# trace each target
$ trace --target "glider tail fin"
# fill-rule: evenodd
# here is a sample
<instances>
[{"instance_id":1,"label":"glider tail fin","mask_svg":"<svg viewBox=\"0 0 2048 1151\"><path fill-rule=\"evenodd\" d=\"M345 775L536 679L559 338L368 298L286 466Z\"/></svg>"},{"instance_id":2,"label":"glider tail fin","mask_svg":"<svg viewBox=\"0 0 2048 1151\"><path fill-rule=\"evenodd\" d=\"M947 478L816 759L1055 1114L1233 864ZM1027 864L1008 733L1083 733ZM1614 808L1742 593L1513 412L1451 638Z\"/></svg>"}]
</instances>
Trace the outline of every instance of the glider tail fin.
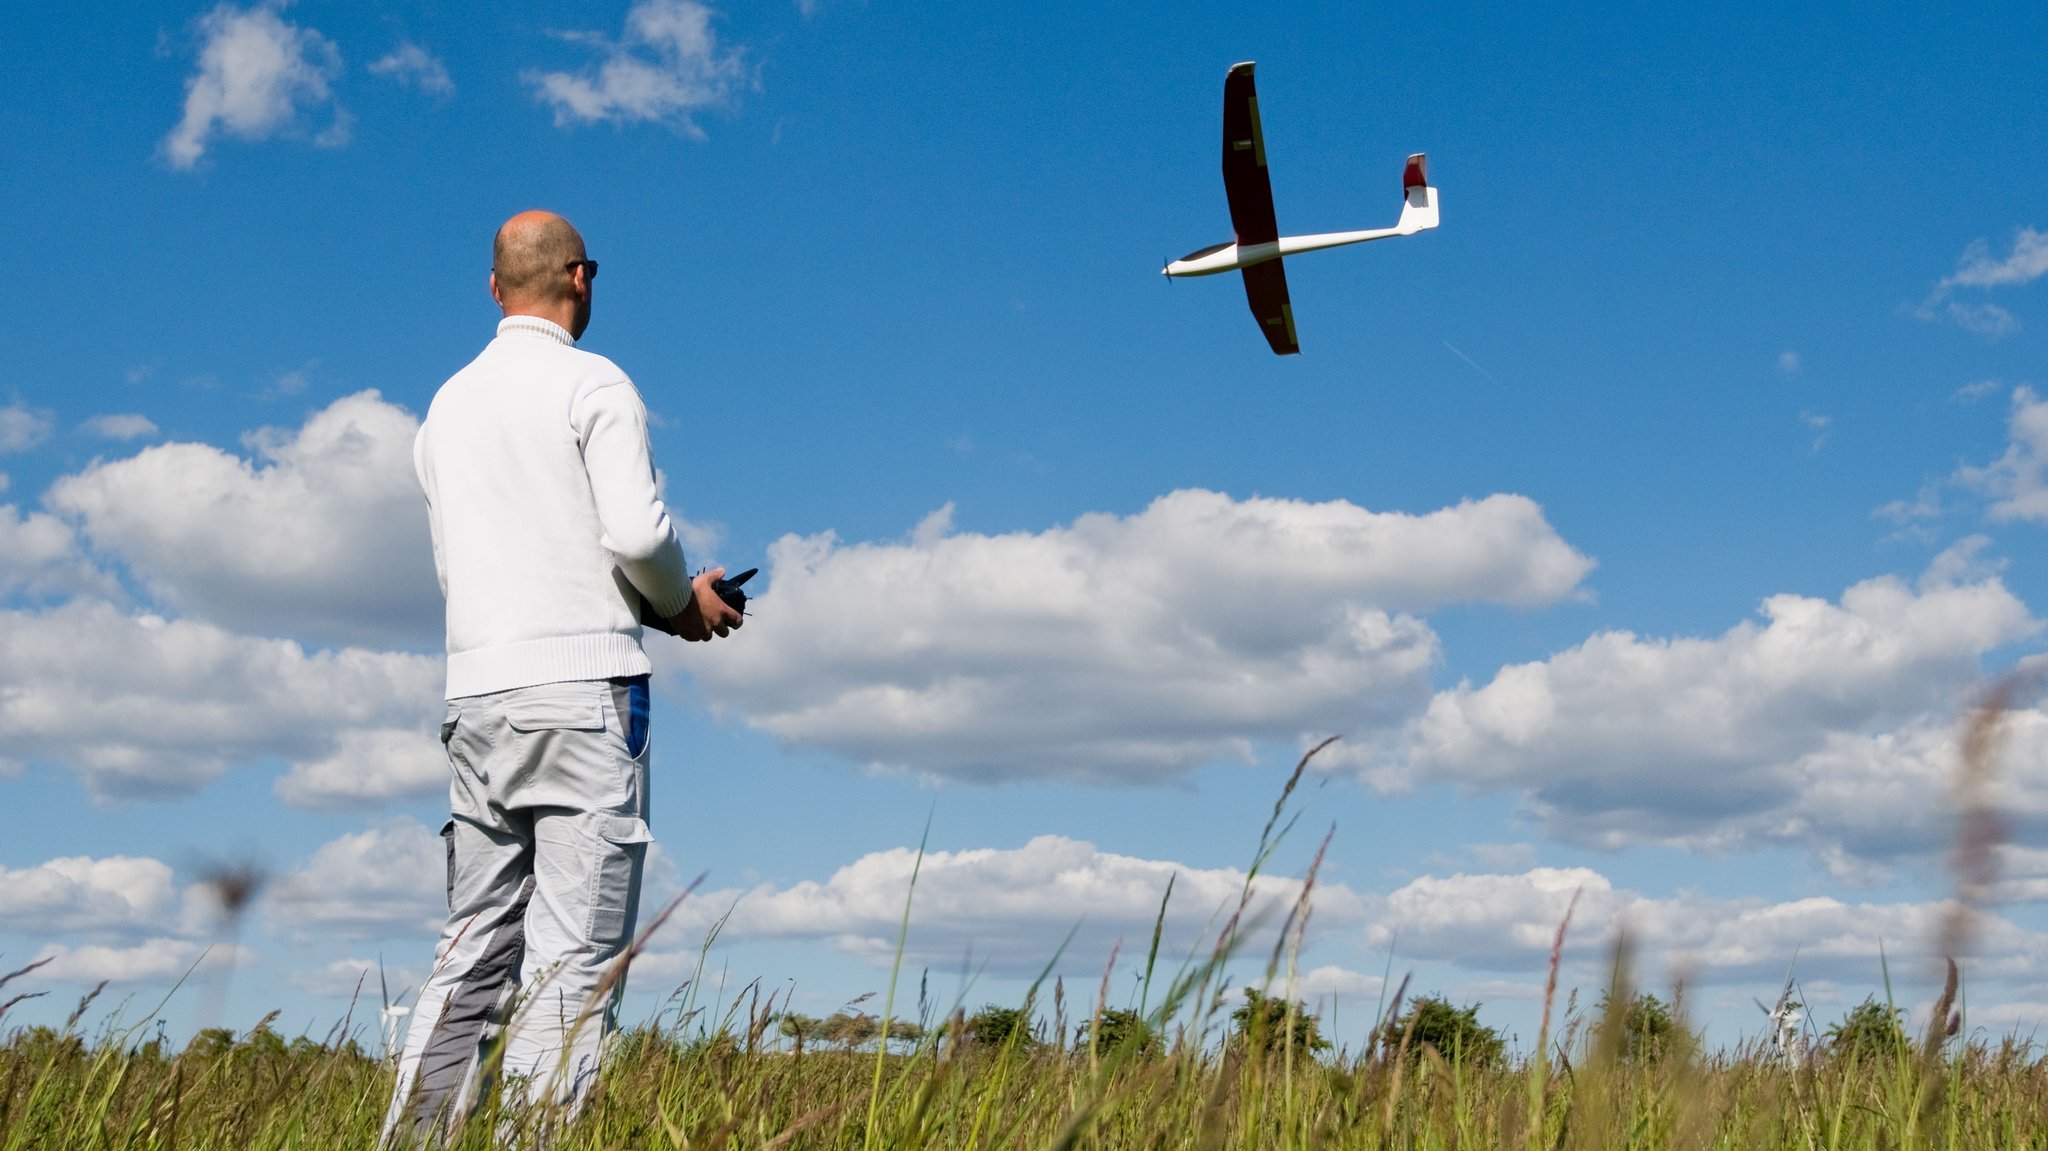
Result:
<instances>
[{"instance_id":1,"label":"glider tail fin","mask_svg":"<svg viewBox=\"0 0 2048 1151\"><path fill-rule=\"evenodd\" d=\"M1428 183L1426 169L1426 154L1417 153L1408 158L1404 172L1404 207L1396 227L1403 234L1410 234L1437 227L1439 222L1437 189Z\"/></svg>"}]
</instances>

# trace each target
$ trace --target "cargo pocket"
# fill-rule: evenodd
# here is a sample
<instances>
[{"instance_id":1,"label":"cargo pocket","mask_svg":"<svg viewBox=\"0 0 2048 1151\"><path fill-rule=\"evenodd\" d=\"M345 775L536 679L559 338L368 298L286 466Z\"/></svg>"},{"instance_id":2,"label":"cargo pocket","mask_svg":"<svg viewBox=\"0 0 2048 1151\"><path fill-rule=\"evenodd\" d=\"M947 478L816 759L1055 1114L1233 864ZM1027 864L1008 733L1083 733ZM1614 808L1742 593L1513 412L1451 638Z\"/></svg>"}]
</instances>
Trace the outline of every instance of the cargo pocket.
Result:
<instances>
[{"instance_id":1,"label":"cargo pocket","mask_svg":"<svg viewBox=\"0 0 2048 1151\"><path fill-rule=\"evenodd\" d=\"M451 818L439 832L444 841L446 864L446 895L449 911L453 913L453 894L456 878L455 823Z\"/></svg>"},{"instance_id":2,"label":"cargo pocket","mask_svg":"<svg viewBox=\"0 0 2048 1151\"><path fill-rule=\"evenodd\" d=\"M514 730L523 734L557 730L602 731L605 727L602 701L594 695L522 700L507 706L504 713L507 721Z\"/></svg>"},{"instance_id":3,"label":"cargo pocket","mask_svg":"<svg viewBox=\"0 0 2048 1151\"><path fill-rule=\"evenodd\" d=\"M517 806L573 808L588 811L645 810L630 802L617 760L616 737L608 731L608 709L603 685L586 683L534 689L530 696L505 703L503 713L511 746L506 769L492 780L495 797L517 796Z\"/></svg>"},{"instance_id":4,"label":"cargo pocket","mask_svg":"<svg viewBox=\"0 0 2048 1151\"><path fill-rule=\"evenodd\" d=\"M598 841L599 858L592 874L589 934L591 942L600 949L608 950L624 944L637 910L639 884L651 833L644 819L628 816L602 816Z\"/></svg>"}]
</instances>

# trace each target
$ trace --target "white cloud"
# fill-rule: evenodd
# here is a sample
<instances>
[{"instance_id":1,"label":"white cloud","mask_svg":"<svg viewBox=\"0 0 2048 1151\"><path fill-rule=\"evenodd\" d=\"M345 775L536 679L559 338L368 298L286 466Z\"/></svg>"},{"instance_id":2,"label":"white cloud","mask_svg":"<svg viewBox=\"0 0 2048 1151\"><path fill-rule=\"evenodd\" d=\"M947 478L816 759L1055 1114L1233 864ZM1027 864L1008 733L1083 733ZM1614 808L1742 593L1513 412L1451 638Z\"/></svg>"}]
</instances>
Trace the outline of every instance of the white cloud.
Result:
<instances>
[{"instance_id":1,"label":"white cloud","mask_svg":"<svg viewBox=\"0 0 2048 1151\"><path fill-rule=\"evenodd\" d=\"M170 984L198 965L202 972L218 971L256 958L249 950L231 945L205 945L186 939L159 938L128 946L94 944L78 946L48 943L36 953L36 960L49 960L48 964L27 978L91 986L104 981L117 986L140 984Z\"/></svg>"},{"instance_id":2,"label":"white cloud","mask_svg":"<svg viewBox=\"0 0 2048 1151\"><path fill-rule=\"evenodd\" d=\"M333 99L330 85L343 69L336 45L317 32L285 22L278 13L283 1L240 9L224 2L200 19L199 70L188 80L183 117L162 143L163 154L173 168L190 169L201 159L217 129L251 141L298 130L302 112L332 104L333 120L314 140L320 145L339 145L347 141L350 117Z\"/></svg>"},{"instance_id":3,"label":"white cloud","mask_svg":"<svg viewBox=\"0 0 2048 1151\"><path fill-rule=\"evenodd\" d=\"M297 970L285 977L289 985L310 995L331 999L355 999L357 1004L356 1018L375 1025L377 1010L383 1006L383 993L388 990L393 1002L411 1003L422 981L421 968L409 965L394 965L377 958L367 959L350 957L333 961L317 968ZM380 989L380 965L384 984Z\"/></svg>"},{"instance_id":4,"label":"white cloud","mask_svg":"<svg viewBox=\"0 0 2048 1151\"><path fill-rule=\"evenodd\" d=\"M623 38L615 42L595 32L568 34L565 38L590 45L602 53L601 62L580 72L528 72L524 78L535 88L538 101L554 110L555 124L665 122L692 136L703 136L689 114L695 110L725 104L746 76L739 49L720 49L710 23L716 12L695 0L640 0L628 11Z\"/></svg>"},{"instance_id":5,"label":"white cloud","mask_svg":"<svg viewBox=\"0 0 2048 1151\"><path fill-rule=\"evenodd\" d=\"M1995 338L2020 331L2021 324L2006 308L1987 302L1968 304L1950 298L1958 288L1984 290L2023 285L2048 274L2048 234L2023 226L2016 234L2011 250L2004 258L1994 257L1988 244L1981 239L1970 244L1958 262L1957 270L1939 281L1926 300L1916 308L1915 315L1926 321L1945 317L1969 331Z\"/></svg>"},{"instance_id":6,"label":"white cloud","mask_svg":"<svg viewBox=\"0 0 2048 1151\"><path fill-rule=\"evenodd\" d=\"M2010 252L2002 259L1994 258L1986 242L1980 239L1969 246L1959 261L1957 271L1939 282L1938 289L1943 291L1959 287L1990 288L2026 284L2048 273L2048 233L2022 226L2017 232Z\"/></svg>"},{"instance_id":7,"label":"white cloud","mask_svg":"<svg viewBox=\"0 0 2048 1151\"><path fill-rule=\"evenodd\" d=\"M18 400L5 407L0 407L0 454L23 451L39 445L48 439L54 422L47 411L32 409Z\"/></svg>"},{"instance_id":8,"label":"white cloud","mask_svg":"<svg viewBox=\"0 0 2048 1151\"><path fill-rule=\"evenodd\" d=\"M1421 877L1376 901L1366 940L1379 948L1397 940L1402 959L1447 960L1469 970L1526 973L1543 971L1559 924L1577 892L1565 953L1579 980L1602 969L1622 928L1640 948L1644 963L1704 984L1779 980L1797 955L1799 978L1875 986L1881 979L1880 948L1897 972L1924 973L1936 961L1951 905L1946 902L1849 903L1829 896L1774 902L1758 899L1722 899L1686 892L1659 899L1617 887L1595 869L1582 868L1539 868L1520 873ZM1973 955L1962 957L1977 976L2013 978L2040 974L2047 937L1996 916L1980 916Z\"/></svg>"},{"instance_id":9,"label":"white cloud","mask_svg":"<svg viewBox=\"0 0 2048 1151\"><path fill-rule=\"evenodd\" d=\"M159 427L144 415L131 413L119 414L104 414L90 418L80 425L83 431L105 438L126 441L158 435Z\"/></svg>"},{"instance_id":10,"label":"white cloud","mask_svg":"<svg viewBox=\"0 0 2048 1151\"><path fill-rule=\"evenodd\" d=\"M124 561L162 603L226 626L330 642L395 642L425 647L439 641L442 605L433 568L425 504L413 472L410 447L419 422L410 413L368 390L336 401L310 416L297 432L268 428L246 437L254 462L201 443L154 445L129 458L97 463L52 485L45 501L51 508L78 522L93 546Z\"/></svg>"},{"instance_id":11,"label":"white cloud","mask_svg":"<svg viewBox=\"0 0 2048 1151\"><path fill-rule=\"evenodd\" d=\"M73 529L58 518L35 511L23 516L14 504L0 505L0 596L23 592L38 597L85 592L118 595L116 582L92 565L81 552Z\"/></svg>"},{"instance_id":12,"label":"white cloud","mask_svg":"<svg viewBox=\"0 0 2048 1151\"><path fill-rule=\"evenodd\" d=\"M60 932L117 933L164 929L176 921L183 903L170 867L155 859L118 856L105 858L67 857L20 869L0 868L0 931L34 937Z\"/></svg>"},{"instance_id":13,"label":"white cloud","mask_svg":"<svg viewBox=\"0 0 2048 1151\"><path fill-rule=\"evenodd\" d=\"M394 799L423 797L445 792L449 781L447 760L434 732L423 728L405 729L381 728L340 732L333 753L321 759L294 763L289 773L277 781L276 791L287 803L298 807L331 809L376 808Z\"/></svg>"},{"instance_id":14,"label":"white cloud","mask_svg":"<svg viewBox=\"0 0 2048 1151\"><path fill-rule=\"evenodd\" d=\"M1228 913L1237 906L1246 877L1234 868L1203 869L1102 851L1091 843L1044 834L1015 849L986 848L926 854L918 870L905 963L954 966L968 956L1003 975L1034 974L1052 959L1069 930L1079 928L1061 960L1061 971L1099 974L1112 946L1122 939L1121 964L1141 963L1169 880L1174 882L1160 952L1161 969L1171 971L1197 947L1205 958ZM808 939L881 964L891 961L917 855L911 848L898 848L866 854L825 880L693 896L673 938L688 936L732 906L724 937L735 939ZM1286 912L1299 897L1299 880L1265 873L1254 881L1254 901L1243 953L1263 962ZM1363 901L1343 884L1322 883L1314 891L1310 934L1361 922Z\"/></svg>"},{"instance_id":15,"label":"white cloud","mask_svg":"<svg viewBox=\"0 0 2048 1151\"><path fill-rule=\"evenodd\" d=\"M415 820L399 818L357 834L346 835L321 846L306 862L273 885L263 898L272 915L280 923L315 939L408 938L426 947L446 919L446 847L441 837Z\"/></svg>"},{"instance_id":16,"label":"white cloud","mask_svg":"<svg viewBox=\"0 0 2048 1151\"><path fill-rule=\"evenodd\" d=\"M1952 401L1960 403L1972 403L2000 390L2002 386L1998 379L1992 378L1978 381L1960 387L1951 397Z\"/></svg>"},{"instance_id":17,"label":"white cloud","mask_svg":"<svg viewBox=\"0 0 2048 1151\"><path fill-rule=\"evenodd\" d=\"M1422 515L1371 512L1343 501L1247 500L1192 489L1166 495L1135 516L1087 515L1067 527L997 536L950 532L950 504L901 543L843 545L833 536L785 537L769 549L770 584L742 638L691 664L710 701L791 745L826 748L877 765L972 780L1037 777L1158 780L1218 758L1249 758L1251 742L1380 724L1420 702L1439 649L1435 634L1411 613L1461 601L1540 605L1571 594L1593 562L1565 544L1526 497L1499 495Z\"/></svg>"},{"instance_id":18,"label":"white cloud","mask_svg":"<svg viewBox=\"0 0 2048 1151\"><path fill-rule=\"evenodd\" d=\"M1363 999L1378 997L1386 987L1382 976L1365 974L1334 965L1320 965L1297 975L1291 983L1291 996L1306 1002L1313 1008L1317 1000L1338 997L1349 999ZM1290 994L1289 982L1283 972L1270 982L1269 987L1274 994Z\"/></svg>"},{"instance_id":19,"label":"white cloud","mask_svg":"<svg viewBox=\"0 0 2048 1151\"><path fill-rule=\"evenodd\" d=\"M1405 733L1392 762L1368 760L1367 777L1385 788L1432 780L1521 790L1553 835L1613 847L1650 841L1713 848L1785 838L1824 852L1838 848L1848 829L1821 832L1824 785L1856 791L1864 805L1890 772L1920 778L1978 678L1980 655L2036 632L2040 625L1996 577L1950 583L1968 561L1938 562L1918 589L1887 576L1849 587L1838 604L1786 593L1763 602L1764 626L1745 621L1717 638L1648 639L1624 632L1605 632L1544 661L1505 667L1484 688L1465 683L1439 693ZM1915 803L1937 798L1916 792Z\"/></svg>"},{"instance_id":20,"label":"white cloud","mask_svg":"<svg viewBox=\"0 0 2048 1151\"><path fill-rule=\"evenodd\" d=\"M454 93L454 86L443 62L418 44L406 40L391 51L368 66L368 71L376 75L386 76L401 84L426 93L445 96Z\"/></svg>"},{"instance_id":21,"label":"white cloud","mask_svg":"<svg viewBox=\"0 0 2048 1151\"><path fill-rule=\"evenodd\" d=\"M1922 485L1913 501L1895 500L1873 510L1872 517L1886 519L1905 528L1918 530L1917 525L1922 521L1939 519L1943 513L1941 501L1941 483L1931 482Z\"/></svg>"},{"instance_id":22,"label":"white cloud","mask_svg":"<svg viewBox=\"0 0 2048 1151\"><path fill-rule=\"evenodd\" d=\"M48 611L0 611L0 745L13 757L62 763L78 771L96 794L176 793L192 789L237 764L268 757L310 761L333 756L343 733L356 730L423 729L439 719L441 664L437 657L351 648L310 653L292 641L238 635L205 623L126 615L103 601L75 600Z\"/></svg>"},{"instance_id":23,"label":"white cloud","mask_svg":"<svg viewBox=\"0 0 2048 1151\"><path fill-rule=\"evenodd\" d=\"M1942 312L1945 316L1967 331L1993 338L2016 334L2023 326L2007 308L1987 302L1967 305L1956 301L1948 301Z\"/></svg>"},{"instance_id":24,"label":"white cloud","mask_svg":"<svg viewBox=\"0 0 2048 1151\"><path fill-rule=\"evenodd\" d=\"M1776 361L1779 371L1786 376L1795 376L1802 370L1802 358L1798 351L1791 349L1786 349L1779 354Z\"/></svg>"},{"instance_id":25,"label":"white cloud","mask_svg":"<svg viewBox=\"0 0 2048 1151\"><path fill-rule=\"evenodd\" d=\"M2014 388L2008 428L2008 446L2002 457L1982 467L1964 466L1956 472L1956 482L1994 500L1987 512L1997 522L2020 520L2048 523L2048 404L2026 386Z\"/></svg>"}]
</instances>

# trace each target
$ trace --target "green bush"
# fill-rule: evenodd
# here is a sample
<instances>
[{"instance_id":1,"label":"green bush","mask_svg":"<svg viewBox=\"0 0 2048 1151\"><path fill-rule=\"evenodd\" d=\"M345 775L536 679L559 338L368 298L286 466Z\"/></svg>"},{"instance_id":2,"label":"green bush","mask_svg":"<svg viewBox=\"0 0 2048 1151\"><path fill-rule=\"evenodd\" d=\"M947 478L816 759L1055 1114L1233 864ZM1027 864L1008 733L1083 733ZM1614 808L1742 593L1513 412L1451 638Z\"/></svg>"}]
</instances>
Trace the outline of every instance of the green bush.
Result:
<instances>
[{"instance_id":1,"label":"green bush","mask_svg":"<svg viewBox=\"0 0 2048 1151\"><path fill-rule=\"evenodd\" d=\"M1425 1046L1433 1048L1447 1060L1470 1066L1490 1068L1499 1065L1505 1053L1505 1041L1496 1029L1480 1023L1477 1017L1479 1003L1457 1008L1442 996L1423 996L1412 1001L1405 1013L1383 1025L1376 1037L1382 1054L1392 1058L1406 1039L1408 1058L1418 1058Z\"/></svg>"},{"instance_id":2,"label":"green bush","mask_svg":"<svg viewBox=\"0 0 2048 1151\"><path fill-rule=\"evenodd\" d=\"M1098 1056L1126 1051L1131 1054L1148 1055L1156 1052L1159 1046L1157 1034L1150 1024L1135 1010L1105 1008L1097 1019L1083 1022L1076 1030L1076 1045L1083 1048L1098 1046Z\"/></svg>"},{"instance_id":3,"label":"green bush","mask_svg":"<svg viewBox=\"0 0 2048 1151\"><path fill-rule=\"evenodd\" d=\"M1892 1057L1906 1050L1908 1041L1902 1022L1903 1011L1879 1001L1872 995L1853 1008L1840 1020L1828 1027L1825 1033L1829 1055L1854 1060Z\"/></svg>"},{"instance_id":4,"label":"green bush","mask_svg":"<svg viewBox=\"0 0 2048 1151\"><path fill-rule=\"evenodd\" d=\"M966 1018L965 1025L966 1036L971 1043L984 1046L999 1046L1012 1041L1013 1035L1020 1046L1032 1046L1037 1042L1030 1032L1030 1022L1023 1009L1005 1007L989 1004Z\"/></svg>"},{"instance_id":5,"label":"green bush","mask_svg":"<svg viewBox=\"0 0 2048 1151\"><path fill-rule=\"evenodd\" d=\"M1603 996L1597 1010L1600 1021L1596 1034L1604 1041L1613 1043L1615 1056L1627 1063L1655 1063L1689 1045L1692 1037L1670 1008L1654 994L1640 994L1631 996L1619 1018L1614 1018L1611 993Z\"/></svg>"},{"instance_id":6,"label":"green bush","mask_svg":"<svg viewBox=\"0 0 2048 1151\"><path fill-rule=\"evenodd\" d=\"M1330 1049L1332 1045L1320 1032L1318 1019L1307 1012L1302 1004L1281 997L1269 996L1251 988L1244 988L1245 1001L1231 1013L1233 1041L1244 1045L1250 1050L1273 1055L1291 1048L1298 1054L1309 1054Z\"/></svg>"}]
</instances>

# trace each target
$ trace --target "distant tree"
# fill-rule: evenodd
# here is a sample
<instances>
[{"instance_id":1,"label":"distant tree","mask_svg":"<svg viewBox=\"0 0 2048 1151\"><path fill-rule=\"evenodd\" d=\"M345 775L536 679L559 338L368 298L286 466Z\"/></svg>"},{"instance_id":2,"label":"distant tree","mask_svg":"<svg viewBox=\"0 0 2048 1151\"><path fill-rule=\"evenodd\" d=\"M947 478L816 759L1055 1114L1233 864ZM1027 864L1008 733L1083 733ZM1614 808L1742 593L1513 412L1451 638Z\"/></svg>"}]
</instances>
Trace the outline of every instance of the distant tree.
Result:
<instances>
[{"instance_id":1,"label":"distant tree","mask_svg":"<svg viewBox=\"0 0 2048 1151\"><path fill-rule=\"evenodd\" d=\"M1631 1063L1653 1063L1676 1051L1690 1039L1685 1029L1666 1004L1653 994L1639 994L1629 999L1619 1019L1611 1021L1619 1025L1618 1054L1623 1061ZM1597 1010L1603 1031L1609 1024L1613 1006L1611 994L1604 994Z\"/></svg>"},{"instance_id":2,"label":"distant tree","mask_svg":"<svg viewBox=\"0 0 2048 1151\"><path fill-rule=\"evenodd\" d=\"M1087 1048L1093 1041L1099 1045L1098 1056L1126 1050L1131 1054L1146 1055L1156 1052L1159 1037L1149 1023L1135 1010L1105 1008L1097 1019L1082 1022L1076 1029L1076 1046Z\"/></svg>"},{"instance_id":3,"label":"distant tree","mask_svg":"<svg viewBox=\"0 0 2048 1151\"><path fill-rule=\"evenodd\" d=\"M827 1042L838 1044L850 1050L864 1045L877 1037L880 1031L880 1020L875 1016L862 1012L852 1012L840 1011L824 1020L819 1032L819 1037Z\"/></svg>"},{"instance_id":4,"label":"distant tree","mask_svg":"<svg viewBox=\"0 0 2048 1151\"><path fill-rule=\"evenodd\" d=\"M204 1059L216 1059L232 1051L237 1044L234 1030L223 1027L211 1027L199 1030L185 1049L185 1054Z\"/></svg>"},{"instance_id":5,"label":"distant tree","mask_svg":"<svg viewBox=\"0 0 2048 1151\"><path fill-rule=\"evenodd\" d=\"M721 1029L701 1033L683 1040L677 1048L677 1054L684 1059L726 1061L742 1055L742 1038L729 1030Z\"/></svg>"},{"instance_id":6,"label":"distant tree","mask_svg":"<svg viewBox=\"0 0 2048 1151\"><path fill-rule=\"evenodd\" d=\"M966 1018L964 1027L970 1043L983 1046L999 1046L1014 1041L1021 1047L1032 1047L1038 1042L1030 1033L1030 1021L1024 1010L990 1004Z\"/></svg>"},{"instance_id":7,"label":"distant tree","mask_svg":"<svg viewBox=\"0 0 2048 1151\"><path fill-rule=\"evenodd\" d=\"M1253 1051L1274 1054L1291 1048L1303 1055L1329 1049L1332 1044L1320 1034L1319 1021L1299 1003L1280 997L1266 995L1252 988L1244 988L1245 1002L1232 1012L1233 1040L1244 1044Z\"/></svg>"},{"instance_id":8,"label":"distant tree","mask_svg":"<svg viewBox=\"0 0 2048 1151\"><path fill-rule=\"evenodd\" d=\"M778 1021L778 1032L793 1041L796 1052L800 1055L805 1045L821 1039L824 1022L815 1017L793 1012L782 1014Z\"/></svg>"},{"instance_id":9,"label":"distant tree","mask_svg":"<svg viewBox=\"0 0 2048 1151\"><path fill-rule=\"evenodd\" d=\"M16 1032L9 1044L15 1053L25 1057L24 1062L31 1064L49 1060L78 1057L85 1053L85 1046L81 1037L67 1031L61 1032L46 1026L36 1025Z\"/></svg>"},{"instance_id":10,"label":"distant tree","mask_svg":"<svg viewBox=\"0 0 2048 1151\"><path fill-rule=\"evenodd\" d=\"M287 1055L288 1046L285 1040L268 1025L264 1023L251 1031L238 1045L239 1049L251 1055L261 1057L275 1057Z\"/></svg>"},{"instance_id":11,"label":"distant tree","mask_svg":"<svg viewBox=\"0 0 2048 1151\"><path fill-rule=\"evenodd\" d=\"M1902 1021L1903 1011L1880 1002L1872 996L1850 1010L1842 1019L1828 1027L1825 1033L1830 1055L1850 1059L1861 1059L1889 1057L1904 1049L1908 1042Z\"/></svg>"},{"instance_id":12,"label":"distant tree","mask_svg":"<svg viewBox=\"0 0 2048 1151\"><path fill-rule=\"evenodd\" d=\"M1445 997L1430 995L1414 999L1403 1014L1389 1021L1378 1030L1377 1039L1381 1053L1390 1058L1400 1051L1405 1038L1409 1058L1418 1058L1425 1045L1434 1048L1444 1059L1476 1067L1492 1067L1500 1063L1505 1051L1505 1041L1496 1029L1480 1023L1476 1015L1480 1004L1475 1003L1462 1008L1454 1007Z\"/></svg>"}]
</instances>

